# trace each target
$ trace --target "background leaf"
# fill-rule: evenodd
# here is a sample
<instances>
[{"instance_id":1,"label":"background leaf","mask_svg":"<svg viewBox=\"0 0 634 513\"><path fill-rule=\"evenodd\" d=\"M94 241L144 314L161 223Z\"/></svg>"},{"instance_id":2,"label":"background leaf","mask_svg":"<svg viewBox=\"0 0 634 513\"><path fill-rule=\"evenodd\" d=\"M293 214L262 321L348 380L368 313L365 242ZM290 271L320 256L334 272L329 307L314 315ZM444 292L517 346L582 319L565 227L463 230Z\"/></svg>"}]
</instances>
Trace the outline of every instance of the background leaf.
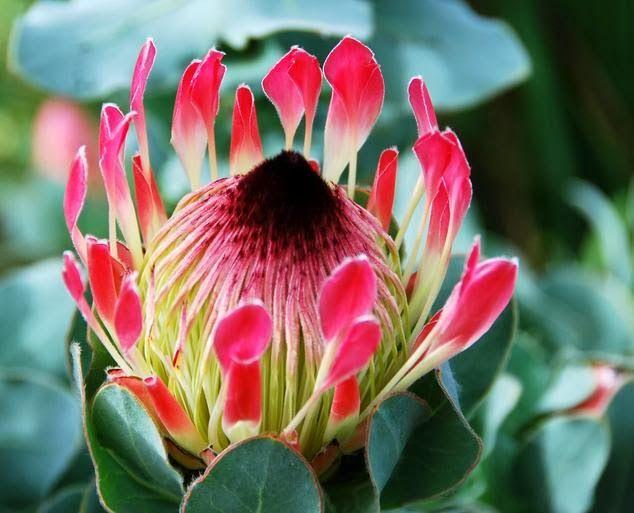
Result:
<instances>
[{"instance_id":1,"label":"background leaf","mask_svg":"<svg viewBox=\"0 0 634 513\"><path fill-rule=\"evenodd\" d=\"M35 503L44 498L65 470L81 445L80 409L77 401L69 392L44 376L40 377L33 372L22 374L16 371L2 370L0 374L0 466L0 505L15 510Z\"/></svg>"},{"instance_id":2,"label":"background leaf","mask_svg":"<svg viewBox=\"0 0 634 513\"><path fill-rule=\"evenodd\" d=\"M76 0L69 2L49 1L38 2L14 27L10 61L12 68L26 79L49 91L81 98L97 98L128 87L134 62L139 49L148 36L154 37L160 52L151 78L157 88L174 87L184 67L193 57L203 55L213 44L224 48L223 41L233 48L244 48L251 38L259 38L283 30L306 30L339 35L350 33L366 38L371 32L371 15L369 6L360 1L316 3L309 0L289 2L242 0L227 3L220 0L196 0L185 2L178 0Z\"/></svg>"},{"instance_id":3,"label":"background leaf","mask_svg":"<svg viewBox=\"0 0 634 513\"><path fill-rule=\"evenodd\" d=\"M608 430L605 425L591 418L559 416L545 421L534 433L520 452L517 463L516 483L528 510L549 513L582 513L590 507L594 490L608 457L610 443Z\"/></svg>"},{"instance_id":4,"label":"background leaf","mask_svg":"<svg viewBox=\"0 0 634 513\"><path fill-rule=\"evenodd\" d=\"M221 454L200 478L193 483L184 500L182 509L183 513L206 513L212 511L219 513L248 513L252 512L281 513L318 513L322 511L322 501L316 477L306 463L291 449L281 442L270 438L256 438L234 445Z\"/></svg>"}]
</instances>

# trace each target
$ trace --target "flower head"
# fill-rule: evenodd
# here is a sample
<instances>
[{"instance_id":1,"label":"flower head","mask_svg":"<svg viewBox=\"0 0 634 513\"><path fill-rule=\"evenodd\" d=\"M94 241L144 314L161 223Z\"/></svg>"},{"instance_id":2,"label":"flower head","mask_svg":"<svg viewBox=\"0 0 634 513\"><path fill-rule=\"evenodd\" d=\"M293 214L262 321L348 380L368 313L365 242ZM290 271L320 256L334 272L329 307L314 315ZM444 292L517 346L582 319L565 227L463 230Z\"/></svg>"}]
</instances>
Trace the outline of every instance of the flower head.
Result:
<instances>
[{"instance_id":1,"label":"flower head","mask_svg":"<svg viewBox=\"0 0 634 513\"><path fill-rule=\"evenodd\" d=\"M467 259L464 274L440 312L431 310L444 278L455 238L471 200L470 169L459 141L451 130L440 131L427 89L420 78L413 78L408 91L420 133L413 149L422 167L404 218L392 221L399 153L395 147L381 153L372 190L363 193L356 183L357 153L369 135L383 104L384 80L373 53L359 41L347 36L334 48L324 64L324 76L333 89L325 129L323 166L310 157L313 126L323 75L317 58L294 46L266 75L261 85L281 118L287 146L278 155L263 155L253 92L244 84L235 93L228 177L217 178L215 132L224 68L221 51L213 50L186 68L177 91L171 138L192 187L168 219L151 168L143 103L144 89L157 51L150 40L143 46L134 70L129 115L110 103L103 107L100 134L100 165L110 206L110 232L107 240L81 234L78 221L85 197L87 165L81 149L71 171L64 205L67 223L78 255L86 268L95 308L89 306L79 263L69 252L64 257L64 280L87 323L119 366L107 376L137 396L165 434L183 450L203 459L237 441L264 432L276 434L312 459L331 443L352 447L358 442L359 427L379 401L393 391L403 390L426 372L473 344L492 324L512 298L518 263L502 258L481 261L478 241ZM136 209L126 177L123 146L130 123L134 124L141 152L133 158ZM303 153L294 150L294 137L303 118L305 122ZM212 182L201 186L200 174L206 152L212 173ZM406 231L415 233L412 247L402 248ZM349 181L345 189L337 183L346 167ZM117 241L117 224L125 240ZM366 207L354 200L368 197Z\"/></svg>"}]
</instances>

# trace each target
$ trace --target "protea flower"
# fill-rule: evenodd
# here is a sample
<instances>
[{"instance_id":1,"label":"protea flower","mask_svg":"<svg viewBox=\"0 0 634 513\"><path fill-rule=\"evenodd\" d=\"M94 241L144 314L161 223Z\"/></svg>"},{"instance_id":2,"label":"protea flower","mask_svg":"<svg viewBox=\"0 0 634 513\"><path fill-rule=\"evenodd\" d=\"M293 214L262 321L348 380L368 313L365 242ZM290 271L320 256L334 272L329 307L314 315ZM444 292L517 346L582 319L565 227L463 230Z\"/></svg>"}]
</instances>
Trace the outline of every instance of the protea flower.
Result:
<instances>
[{"instance_id":1,"label":"protea flower","mask_svg":"<svg viewBox=\"0 0 634 513\"><path fill-rule=\"evenodd\" d=\"M356 185L357 155L382 109L385 80L370 48L347 36L331 51L321 70L318 59L296 46L280 59L261 82L265 93L277 109L285 136L285 148L276 155L265 157L260 140L253 93L246 84L235 92L228 177L218 178L214 132L224 72L223 54L215 49L186 67L178 89L172 125L172 142L192 187L168 218L155 181L149 157L143 96L156 51L151 39L143 47L133 72L129 114L110 103L103 106L100 130L100 166L109 202L110 233L107 240L83 235L77 224L86 193L86 159L80 148L71 171L63 207L77 255L87 269L93 308L87 302L79 265L70 252L65 254L64 279L88 325L118 365L107 377L134 392L167 438L184 453L207 461L230 444L260 433L270 433L295 447L322 468L325 450L351 451L363 444L363 422L383 398L395 391L405 390L425 373L471 345L490 327L512 297L517 271L517 261L500 258L481 261L478 240L466 260L464 274L441 311L431 312L448 265L453 243L471 200L470 169L457 136L450 130L440 131L427 89L421 77L410 80L409 97L419 129L413 149L422 167L405 218L391 222L399 152L393 147L382 152L369 196ZM324 135L324 154L321 163L310 153L313 124L324 75L332 90ZM130 123L134 124L140 152L132 158L136 208L126 179L123 148ZM303 117L305 122L302 154L294 149L295 134ZM205 153L209 152L210 184L200 185ZM404 235L409 228L416 234L412 248L403 248ZM347 187L337 185L347 167ZM117 226L125 241L117 240Z\"/></svg>"}]
</instances>

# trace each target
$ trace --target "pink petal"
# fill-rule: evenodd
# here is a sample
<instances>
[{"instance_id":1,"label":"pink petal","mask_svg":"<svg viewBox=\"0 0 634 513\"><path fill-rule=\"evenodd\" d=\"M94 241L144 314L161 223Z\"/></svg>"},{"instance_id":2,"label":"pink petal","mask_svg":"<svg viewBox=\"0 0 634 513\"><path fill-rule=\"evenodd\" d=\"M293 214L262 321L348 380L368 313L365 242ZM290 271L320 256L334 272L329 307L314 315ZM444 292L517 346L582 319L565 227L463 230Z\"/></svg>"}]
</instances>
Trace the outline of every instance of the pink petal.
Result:
<instances>
[{"instance_id":1,"label":"pink petal","mask_svg":"<svg viewBox=\"0 0 634 513\"><path fill-rule=\"evenodd\" d=\"M133 174L139 222L143 238L147 246L153 236L167 219L163 203L152 172L149 173L149 180L142 168L141 154L138 154L133 157Z\"/></svg>"},{"instance_id":2,"label":"pink petal","mask_svg":"<svg viewBox=\"0 0 634 513\"><path fill-rule=\"evenodd\" d=\"M337 182L354 153L358 151L367 138L382 108L385 90L383 76L371 50L356 39L347 36L331 51L324 64L324 73L333 90L325 127L324 142L324 177L334 182Z\"/></svg>"},{"instance_id":3,"label":"pink petal","mask_svg":"<svg viewBox=\"0 0 634 513\"><path fill-rule=\"evenodd\" d=\"M63 264L62 277L66 287L74 301L78 302L84 298L85 286L78 264L73 254L66 250L63 255Z\"/></svg>"},{"instance_id":4,"label":"pink petal","mask_svg":"<svg viewBox=\"0 0 634 513\"><path fill-rule=\"evenodd\" d=\"M321 289L319 300L319 310L323 334L326 340L330 341L343 334L357 317L370 313L376 300L377 290L376 275L365 255L361 255L354 258L347 258L339 265L325 281Z\"/></svg>"},{"instance_id":5,"label":"pink petal","mask_svg":"<svg viewBox=\"0 0 634 513\"><path fill-rule=\"evenodd\" d=\"M455 286L442 311L438 324L439 332L437 341L433 347L449 344L454 348L453 355L467 348L483 335L487 331L509 303L514 291L518 268L517 259L494 258L477 263L480 245L476 243L465 264L465 270L459 283Z\"/></svg>"},{"instance_id":6,"label":"pink petal","mask_svg":"<svg viewBox=\"0 0 634 513\"><path fill-rule=\"evenodd\" d=\"M82 260L86 261L86 251L84 238L77 225L78 220L84 205L87 192L87 174L88 174L85 148L83 145L78 151L76 156L72 163L65 192L63 208L66 224L75 247Z\"/></svg>"},{"instance_id":7,"label":"pink petal","mask_svg":"<svg viewBox=\"0 0 634 513\"><path fill-rule=\"evenodd\" d=\"M433 105L426 85L421 76L411 79L408 88L409 102L413 110L417 125L418 131L418 136L421 137L430 133L438 130L438 125Z\"/></svg>"},{"instance_id":8,"label":"pink petal","mask_svg":"<svg viewBox=\"0 0 634 513\"><path fill-rule=\"evenodd\" d=\"M207 136L205 123L192 103L192 97L193 79L201 64L200 60L194 60L188 66L181 77L176 96L172 122L171 142L179 157L193 187L197 187L200 181L200 175L207 143Z\"/></svg>"},{"instance_id":9,"label":"pink petal","mask_svg":"<svg viewBox=\"0 0 634 513\"><path fill-rule=\"evenodd\" d=\"M137 58L133 73L130 94L130 110L136 112L134 121L141 157L143 164L142 168L146 170L150 170L149 150L143 99L149 75L153 66L156 55L156 48L151 38L148 38L141 50Z\"/></svg>"},{"instance_id":10,"label":"pink petal","mask_svg":"<svg viewBox=\"0 0 634 513\"><path fill-rule=\"evenodd\" d=\"M574 407L571 412L599 416L603 415L611 401L625 381L615 369L606 364L597 364L592 368L595 380L595 388L591 395Z\"/></svg>"},{"instance_id":11,"label":"pink petal","mask_svg":"<svg viewBox=\"0 0 634 513\"><path fill-rule=\"evenodd\" d=\"M317 59L300 48L294 47L276 63L262 81L262 86L266 95L275 106L285 131L287 141L291 141L305 112L307 117L307 126L313 122L321 86L321 71Z\"/></svg>"},{"instance_id":12,"label":"pink petal","mask_svg":"<svg viewBox=\"0 0 634 513\"><path fill-rule=\"evenodd\" d=\"M435 253L441 253L444 249L447 238L451 216L451 212L448 192L444 180L441 180L437 193L432 203L427 239L426 243L429 250Z\"/></svg>"},{"instance_id":13,"label":"pink petal","mask_svg":"<svg viewBox=\"0 0 634 513\"><path fill-rule=\"evenodd\" d=\"M258 361L266 350L270 342L273 328L270 315L260 302L243 303L221 319L217 324L213 338L213 346L224 373L228 372L233 363L244 364L250 364Z\"/></svg>"},{"instance_id":14,"label":"pink petal","mask_svg":"<svg viewBox=\"0 0 634 513\"><path fill-rule=\"evenodd\" d=\"M388 231L391 222L395 191L398 160L398 151L395 147L385 150L381 153L372 189L370 195L367 207L368 211L375 215L385 230Z\"/></svg>"},{"instance_id":15,"label":"pink petal","mask_svg":"<svg viewBox=\"0 0 634 513\"><path fill-rule=\"evenodd\" d=\"M232 175L241 174L248 172L257 164L263 160L263 151L259 133L253 93L247 85L240 85L236 92L233 114L230 153L230 170Z\"/></svg>"},{"instance_id":16,"label":"pink petal","mask_svg":"<svg viewBox=\"0 0 634 513\"><path fill-rule=\"evenodd\" d=\"M206 55L202 62L197 68L192 80L191 87L191 101L194 107L197 111L204 124L207 128L208 132L212 130L219 110L219 93L222 80L226 71L226 66L220 62L225 54L212 48Z\"/></svg>"},{"instance_id":17,"label":"pink petal","mask_svg":"<svg viewBox=\"0 0 634 513\"><path fill-rule=\"evenodd\" d=\"M156 414L167 431L176 443L193 454L197 455L205 448L205 444L197 430L185 411L172 395L161 379L154 376L143 379Z\"/></svg>"},{"instance_id":18,"label":"pink petal","mask_svg":"<svg viewBox=\"0 0 634 513\"><path fill-rule=\"evenodd\" d=\"M222 422L223 430L233 443L244 437L242 433L234 433L240 423L240 429L248 431L248 435L256 435L261 419L262 411L261 366L260 362L256 361L248 364L234 363L226 375L226 394Z\"/></svg>"},{"instance_id":19,"label":"pink petal","mask_svg":"<svg viewBox=\"0 0 634 513\"><path fill-rule=\"evenodd\" d=\"M114 321L115 331L121 347L125 353L134 347L141 335L143 327L143 318L141 300L136 285L136 273L130 273L123 280L116 305Z\"/></svg>"},{"instance_id":20,"label":"pink petal","mask_svg":"<svg viewBox=\"0 0 634 513\"><path fill-rule=\"evenodd\" d=\"M90 236L86 238L87 246L87 262L88 272L91 290L94 302L98 312L102 319L109 323L113 323L117 296L117 288L113 266L113 260L110 253L108 242L104 240L98 240Z\"/></svg>"},{"instance_id":21,"label":"pink petal","mask_svg":"<svg viewBox=\"0 0 634 513\"><path fill-rule=\"evenodd\" d=\"M449 166L456 149L455 145L450 138L437 131L423 136L418 139L415 144L413 150L421 165L422 170L426 196L430 202L436 196L441 180ZM445 184L449 187L449 183Z\"/></svg>"},{"instance_id":22,"label":"pink petal","mask_svg":"<svg viewBox=\"0 0 634 513\"><path fill-rule=\"evenodd\" d=\"M142 252L135 212L123 162L124 144L133 113L124 116L118 107L113 104L105 104L102 109L99 140L100 144L100 166L106 190L109 205L113 209L127 243L132 252L136 264L140 265L142 257Z\"/></svg>"},{"instance_id":23,"label":"pink petal","mask_svg":"<svg viewBox=\"0 0 634 513\"><path fill-rule=\"evenodd\" d=\"M360 404L360 393L358 380L354 375L338 384L335 388L333 400L330 413L329 424L340 424L350 418L359 414Z\"/></svg>"},{"instance_id":24,"label":"pink petal","mask_svg":"<svg viewBox=\"0 0 634 513\"><path fill-rule=\"evenodd\" d=\"M452 237L455 238L470 205L472 194L472 187L470 179L470 167L467 161L466 156L456 135L451 130L447 130L442 134L454 143L450 161L445 171L443 176L447 186L449 196L451 215L450 232Z\"/></svg>"},{"instance_id":25,"label":"pink petal","mask_svg":"<svg viewBox=\"0 0 634 513\"><path fill-rule=\"evenodd\" d=\"M326 390L341 383L361 371L369 362L379 345L381 337L380 323L372 315L367 315L358 318L350 328L345 337L337 349L334 359L322 388Z\"/></svg>"},{"instance_id":26,"label":"pink petal","mask_svg":"<svg viewBox=\"0 0 634 513\"><path fill-rule=\"evenodd\" d=\"M155 409L146 385L143 379L133 376L126 376L124 372L119 369L113 369L108 372L107 377L108 381L117 385L121 386L131 392L144 407L153 419L161 431L166 431L165 430Z\"/></svg>"}]
</instances>

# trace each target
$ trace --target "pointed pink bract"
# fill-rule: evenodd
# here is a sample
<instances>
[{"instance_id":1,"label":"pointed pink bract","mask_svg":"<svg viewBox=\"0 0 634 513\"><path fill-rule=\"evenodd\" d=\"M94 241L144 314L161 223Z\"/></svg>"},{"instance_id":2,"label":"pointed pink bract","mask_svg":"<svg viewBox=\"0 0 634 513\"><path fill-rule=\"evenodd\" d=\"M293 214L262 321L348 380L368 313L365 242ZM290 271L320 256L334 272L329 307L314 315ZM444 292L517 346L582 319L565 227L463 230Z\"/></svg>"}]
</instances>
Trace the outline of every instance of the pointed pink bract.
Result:
<instances>
[{"instance_id":1,"label":"pointed pink bract","mask_svg":"<svg viewBox=\"0 0 634 513\"><path fill-rule=\"evenodd\" d=\"M367 138L382 108L385 90L383 76L371 50L367 46L347 35L329 54L324 64L324 73L333 90L326 121L324 137L324 177L336 183L354 153L358 151Z\"/></svg>"},{"instance_id":2,"label":"pointed pink bract","mask_svg":"<svg viewBox=\"0 0 634 513\"><path fill-rule=\"evenodd\" d=\"M227 68L221 61L225 54L215 49L210 49L192 77L191 92L191 101L194 107L197 111L208 131L208 133L212 131L219 108L219 92L222 81Z\"/></svg>"},{"instance_id":3,"label":"pointed pink bract","mask_svg":"<svg viewBox=\"0 0 634 513\"><path fill-rule=\"evenodd\" d=\"M467 348L483 335L488 330L510 301L513 294L518 270L518 265L516 259L495 258L478 262L479 254L479 242L476 241L466 261L462 278L454 288L447 301L438 320L438 335L433 347L449 344L454 348L454 354Z\"/></svg>"},{"instance_id":4,"label":"pointed pink bract","mask_svg":"<svg viewBox=\"0 0 634 513\"><path fill-rule=\"evenodd\" d=\"M417 125L418 131L418 136L421 137L439 129L434 108L426 85L421 76L412 78L409 84L408 89L409 102L413 110Z\"/></svg>"},{"instance_id":5,"label":"pointed pink bract","mask_svg":"<svg viewBox=\"0 0 634 513\"><path fill-rule=\"evenodd\" d=\"M143 99L149 75L153 66L156 55L156 48L151 38L148 38L142 47L138 56L133 72L130 94L130 110L136 112L134 120L135 128L144 170L150 171L149 150L144 106Z\"/></svg>"},{"instance_id":6,"label":"pointed pink bract","mask_svg":"<svg viewBox=\"0 0 634 513\"><path fill-rule=\"evenodd\" d=\"M114 319L115 306L118 293L115 278L112 259L107 241L99 240L89 236L86 240L87 242L87 265L90 284L92 294L95 305L99 314L106 322L111 323Z\"/></svg>"},{"instance_id":7,"label":"pointed pink bract","mask_svg":"<svg viewBox=\"0 0 634 513\"><path fill-rule=\"evenodd\" d=\"M333 361L323 386L324 390L337 385L360 372L369 362L379 345L381 337L380 323L371 314L356 319L346 334L343 340L338 347Z\"/></svg>"},{"instance_id":8,"label":"pointed pink bract","mask_svg":"<svg viewBox=\"0 0 634 513\"><path fill-rule=\"evenodd\" d=\"M278 61L265 77L262 82L262 87L269 100L274 104L284 128L287 140L291 141L305 112L307 127L311 127L313 122L321 87L321 71L318 60L299 47L294 47Z\"/></svg>"},{"instance_id":9,"label":"pointed pink bract","mask_svg":"<svg viewBox=\"0 0 634 513\"><path fill-rule=\"evenodd\" d=\"M136 273L130 273L123 279L116 305L114 321L115 331L121 347L124 352L128 352L137 342L141 335L143 327L143 317L141 301L136 285Z\"/></svg>"},{"instance_id":10,"label":"pointed pink bract","mask_svg":"<svg viewBox=\"0 0 634 513\"><path fill-rule=\"evenodd\" d=\"M201 60L194 60L186 68L181 78L176 95L171 129L171 142L180 159L192 186L198 185L207 142L207 135L205 123L192 102L193 79L201 64Z\"/></svg>"},{"instance_id":11,"label":"pointed pink bract","mask_svg":"<svg viewBox=\"0 0 634 513\"><path fill-rule=\"evenodd\" d=\"M84 145L78 151L76 156L72 163L65 191L63 207L67 227L74 245L81 259L86 261L86 250L84 237L79 230L77 223L85 202L87 191L87 175L88 173L86 155Z\"/></svg>"},{"instance_id":12,"label":"pointed pink bract","mask_svg":"<svg viewBox=\"0 0 634 513\"><path fill-rule=\"evenodd\" d=\"M321 289L319 300L319 311L323 333L326 340L331 341L337 337L343 335L357 317L370 313L376 300L377 292L376 275L365 255L361 255L354 258L347 258L339 265L325 281Z\"/></svg>"},{"instance_id":13,"label":"pointed pink bract","mask_svg":"<svg viewBox=\"0 0 634 513\"><path fill-rule=\"evenodd\" d=\"M271 318L261 302L249 302L239 306L221 319L216 326L213 338L213 347L224 372L228 371L233 363L244 364L250 364L258 361L266 350L270 342L273 328Z\"/></svg>"},{"instance_id":14,"label":"pointed pink bract","mask_svg":"<svg viewBox=\"0 0 634 513\"><path fill-rule=\"evenodd\" d=\"M263 152L259 132L257 118L253 93L249 87L245 85L240 85L236 92L233 114L230 153L230 171L232 175L241 174L248 172L257 164L263 160Z\"/></svg>"},{"instance_id":15,"label":"pointed pink bract","mask_svg":"<svg viewBox=\"0 0 634 513\"><path fill-rule=\"evenodd\" d=\"M65 251L63 255L63 264L62 277L66 287L74 301L78 302L83 298L85 291L85 285L77 262L73 254L69 251Z\"/></svg>"},{"instance_id":16,"label":"pointed pink bract","mask_svg":"<svg viewBox=\"0 0 634 513\"><path fill-rule=\"evenodd\" d=\"M380 156L374 182L367 205L367 210L374 214L387 232L389 228L391 220L394 201L398 161L398 150L395 148L390 148L383 151Z\"/></svg>"}]
</instances>

